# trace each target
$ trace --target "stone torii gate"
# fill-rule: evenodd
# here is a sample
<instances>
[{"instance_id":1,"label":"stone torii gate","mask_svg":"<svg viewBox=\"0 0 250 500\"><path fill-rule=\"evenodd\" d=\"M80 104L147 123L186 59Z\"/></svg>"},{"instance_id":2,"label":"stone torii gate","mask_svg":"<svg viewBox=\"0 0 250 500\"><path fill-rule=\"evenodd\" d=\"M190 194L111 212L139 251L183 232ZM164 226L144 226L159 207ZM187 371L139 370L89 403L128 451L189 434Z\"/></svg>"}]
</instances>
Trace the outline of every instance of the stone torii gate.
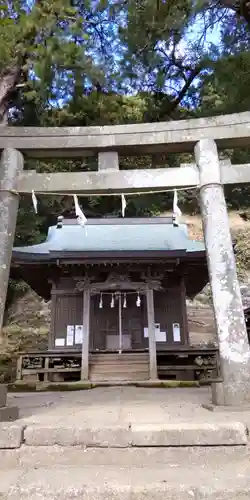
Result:
<instances>
[{"instance_id":1,"label":"stone torii gate","mask_svg":"<svg viewBox=\"0 0 250 500\"><path fill-rule=\"evenodd\" d=\"M18 195L34 192L40 193L92 195L145 192L197 186L199 190L205 242L219 344L223 382L217 383L213 388L213 399L215 404L231 406L250 404L250 353L239 286L236 272L235 261L223 188L224 184L250 183L250 165L231 165L229 161L219 162L217 148L249 146L250 140L250 112L233 115L160 123L97 127L49 128L28 128L8 127L0 129L0 149L2 153L0 168L0 331L2 326L18 206ZM98 155L98 172L89 172L41 174L32 171L23 171L24 156L36 158L74 158L92 155ZM196 163L175 168L167 168L119 170L119 154L134 155L174 152L181 153L194 151Z\"/></svg>"}]
</instances>

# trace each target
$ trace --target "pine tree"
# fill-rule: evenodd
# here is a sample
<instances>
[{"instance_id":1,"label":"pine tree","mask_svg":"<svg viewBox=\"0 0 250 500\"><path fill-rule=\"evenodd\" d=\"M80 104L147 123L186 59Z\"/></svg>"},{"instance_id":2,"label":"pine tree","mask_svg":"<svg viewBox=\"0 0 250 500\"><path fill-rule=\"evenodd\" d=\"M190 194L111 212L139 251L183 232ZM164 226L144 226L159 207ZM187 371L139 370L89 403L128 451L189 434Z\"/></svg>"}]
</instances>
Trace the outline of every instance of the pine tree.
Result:
<instances>
[{"instance_id":1,"label":"pine tree","mask_svg":"<svg viewBox=\"0 0 250 500\"><path fill-rule=\"evenodd\" d=\"M21 95L26 101L49 102L57 101L65 96L77 73L81 76L81 72L87 73L87 77L97 79L98 72L92 57L88 53L88 44L87 23L77 6L71 6L75 3L70 0L36 0L32 2L21 0L3 0L0 4L0 52L1 56L0 65L0 123L6 124L9 109L16 104Z\"/></svg>"}]
</instances>

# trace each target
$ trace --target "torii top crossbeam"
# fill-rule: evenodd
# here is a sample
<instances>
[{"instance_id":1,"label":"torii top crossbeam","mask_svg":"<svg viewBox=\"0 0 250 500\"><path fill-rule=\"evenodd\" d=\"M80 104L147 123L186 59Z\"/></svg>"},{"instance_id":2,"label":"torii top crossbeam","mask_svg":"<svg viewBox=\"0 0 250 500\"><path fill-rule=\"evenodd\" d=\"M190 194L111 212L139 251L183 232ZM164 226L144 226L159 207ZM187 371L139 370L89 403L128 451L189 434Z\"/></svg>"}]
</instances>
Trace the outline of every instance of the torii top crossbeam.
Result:
<instances>
[{"instance_id":1,"label":"torii top crossbeam","mask_svg":"<svg viewBox=\"0 0 250 500\"><path fill-rule=\"evenodd\" d=\"M174 152L179 153L192 152L196 143L200 140L205 138L214 140L220 148L244 147L249 146L250 126L250 112L243 113L187 120L154 123L108 126L76 127L0 127L0 150L7 148L14 148L26 155L39 158L54 157L79 157L95 155L99 151L116 151L123 154L145 154Z\"/></svg>"}]
</instances>

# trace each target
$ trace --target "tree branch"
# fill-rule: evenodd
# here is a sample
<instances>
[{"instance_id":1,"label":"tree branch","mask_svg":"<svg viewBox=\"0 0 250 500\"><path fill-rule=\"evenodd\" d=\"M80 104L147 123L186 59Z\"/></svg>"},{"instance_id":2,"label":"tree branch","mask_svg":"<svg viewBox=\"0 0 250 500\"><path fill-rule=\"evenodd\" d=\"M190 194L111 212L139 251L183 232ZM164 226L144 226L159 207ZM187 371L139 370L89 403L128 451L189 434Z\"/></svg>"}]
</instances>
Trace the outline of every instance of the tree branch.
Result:
<instances>
[{"instance_id":1,"label":"tree branch","mask_svg":"<svg viewBox=\"0 0 250 500\"><path fill-rule=\"evenodd\" d=\"M17 63L11 67L5 70L5 71L0 77L0 125L7 125L8 116L7 115L9 102L12 96L18 82L19 82L21 74L21 68Z\"/></svg>"},{"instance_id":2,"label":"tree branch","mask_svg":"<svg viewBox=\"0 0 250 500\"><path fill-rule=\"evenodd\" d=\"M250 1L248 0L218 0L220 1L216 4L219 5L223 8L228 8L236 12L236 14L245 19L246 23L250 26Z\"/></svg>"},{"instance_id":3,"label":"tree branch","mask_svg":"<svg viewBox=\"0 0 250 500\"><path fill-rule=\"evenodd\" d=\"M170 117L172 113L177 107L185 96L195 78L198 76L202 69L202 68L203 67L199 66L195 68L194 68L187 79L183 87L176 98L172 101L169 102L169 104L166 109L166 115Z\"/></svg>"}]
</instances>

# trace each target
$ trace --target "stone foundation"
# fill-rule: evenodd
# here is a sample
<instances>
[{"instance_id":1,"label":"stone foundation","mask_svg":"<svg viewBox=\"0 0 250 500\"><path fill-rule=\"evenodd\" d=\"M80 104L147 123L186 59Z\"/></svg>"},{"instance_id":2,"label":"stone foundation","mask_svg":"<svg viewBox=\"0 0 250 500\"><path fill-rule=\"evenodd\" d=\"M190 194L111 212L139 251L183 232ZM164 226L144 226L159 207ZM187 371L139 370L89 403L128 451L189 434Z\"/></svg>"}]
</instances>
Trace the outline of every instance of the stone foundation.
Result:
<instances>
[{"instance_id":1,"label":"stone foundation","mask_svg":"<svg viewBox=\"0 0 250 500\"><path fill-rule=\"evenodd\" d=\"M14 420L18 419L19 415L18 407L9 407L6 405L7 399L7 390L5 385L0 384L0 422L14 421Z\"/></svg>"},{"instance_id":2,"label":"stone foundation","mask_svg":"<svg viewBox=\"0 0 250 500\"><path fill-rule=\"evenodd\" d=\"M249 407L250 403L250 362L243 363L237 360L234 361L225 359L221 355L221 370L222 372L223 382L212 384L212 405L231 406L245 406ZM227 378L223 377L225 371L227 374ZM245 356L248 356L247 351ZM240 380L238 379L240 374Z\"/></svg>"}]
</instances>

